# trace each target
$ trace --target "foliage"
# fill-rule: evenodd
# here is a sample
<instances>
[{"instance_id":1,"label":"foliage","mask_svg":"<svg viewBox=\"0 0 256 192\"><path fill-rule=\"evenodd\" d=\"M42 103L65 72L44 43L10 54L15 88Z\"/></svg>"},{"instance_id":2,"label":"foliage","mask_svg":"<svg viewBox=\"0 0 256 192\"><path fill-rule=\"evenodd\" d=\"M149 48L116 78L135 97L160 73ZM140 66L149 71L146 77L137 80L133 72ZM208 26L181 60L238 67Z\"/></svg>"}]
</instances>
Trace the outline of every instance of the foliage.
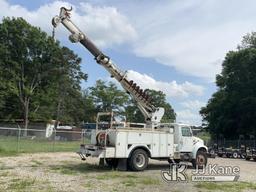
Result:
<instances>
[{"instance_id":1,"label":"foliage","mask_svg":"<svg viewBox=\"0 0 256 192\"><path fill-rule=\"evenodd\" d=\"M99 80L98 79L95 86L89 88L90 94L93 101L96 107L96 111L99 112L99 111L106 112L113 111L117 114L121 115L124 114L125 107L129 99L128 95L123 91L118 89L116 85L112 82L110 82L106 85L105 81Z\"/></svg>"},{"instance_id":2,"label":"foliage","mask_svg":"<svg viewBox=\"0 0 256 192\"><path fill-rule=\"evenodd\" d=\"M87 79L87 75L82 72L80 68L81 59L66 47L62 47L44 32L37 28L32 26L21 18L5 18L0 25L0 86L1 90L0 95L0 119L24 119L26 128L29 120L37 119L46 120L54 118L60 120L76 122L82 119L83 111L78 110L77 106L82 106L83 102L80 85L81 81Z\"/></svg>"},{"instance_id":3,"label":"foliage","mask_svg":"<svg viewBox=\"0 0 256 192\"><path fill-rule=\"evenodd\" d=\"M157 107L162 107L165 109L165 113L163 117L161 122L163 123L167 123L174 122L176 118L176 115L172 107L166 100L166 95L163 93L164 92L147 89L146 91L149 96L152 100L152 104ZM127 121L134 122L138 122L142 123L145 122L144 117L138 108L135 102L136 101L131 100L129 105L126 108L126 115Z\"/></svg>"},{"instance_id":4,"label":"foliage","mask_svg":"<svg viewBox=\"0 0 256 192\"><path fill-rule=\"evenodd\" d=\"M130 97L123 90L119 90L117 86L112 82L107 83L101 80L98 80L95 86L87 89L84 93L84 97L86 104L86 116L85 121L90 122L94 122L96 118L97 112L105 112L114 111L114 113L118 115L125 116L127 121L131 122L144 123L145 121L144 117L137 106L135 101ZM164 93L160 91L151 90L147 90L148 95L152 98L152 104L158 107L165 107L165 114L163 117L162 122L172 122L175 120L176 116L170 104L166 102L166 97Z\"/></svg>"},{"instance_id":5,"label":"foliage","mask_svg":"<svg viewBox=\"0 0 256 192\"><path fill-rule=\"evenodd\" d=\"M251 33L253 34L246 35L243 40L241 46L239 46L237 51L230 51L227 55L222 65L223 67L221 74L216 76L216 83L219 89L212 97L208 102L207 106L202 108L200 112L202 115L205 122L207 122L207 127L214 136L223 135L227 138L237 138L240 134L247 135L251 134L255 135L256 119L256 65L256 33Z\"/></svg>"}]
</instances>

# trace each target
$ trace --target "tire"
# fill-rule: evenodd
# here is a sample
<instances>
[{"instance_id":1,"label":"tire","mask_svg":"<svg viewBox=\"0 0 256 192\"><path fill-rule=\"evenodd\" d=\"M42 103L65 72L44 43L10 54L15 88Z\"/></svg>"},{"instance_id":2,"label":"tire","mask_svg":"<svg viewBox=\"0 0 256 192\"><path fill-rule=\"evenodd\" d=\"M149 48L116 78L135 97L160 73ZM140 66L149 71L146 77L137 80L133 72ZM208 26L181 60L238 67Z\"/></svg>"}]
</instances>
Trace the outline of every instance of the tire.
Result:
<instances>
[{"instance_id":1,"label":"tire","mask_svg":"<svg viewBox=\"0 0 256 192\"><path fill-rule=\"evenodd\" d=\"M131 156L128 160L128 164L129 168L133 171L142 171L146 169L148 165L148 155L146 151L142 149L136 149L136 150L132 152Z\"/></svg>"},{"instance_id":2,"label":"tire","mask_svg":"<svg viewBox=\"0 0 256 192\"><path fill-rule=\"evenodd\" d=\"M106 158L105 161L108 167L115 168L117 167L118 163L118 159L114 158Z\"/></svg>"},{"instance_id":3,"label":"tire","mask_svg":"<svg viewBox=\"0 0 256 192\"><path fill-rule=\"evenodd\" d=\"M201 169L205 167L207 163L207 157L206 153L202 151L198 151L196 157L197 158L192 160L192 164L193 168L196 168Z\"/></svg>"},{"instance_id":4,"label":"tire","mask_svg":"<svg viewBox=\"0 0 256 192\"><path fill-rule=\"evenodd\" d=\"M234 158L238 158L239 157L238 152L234 151L236 152L233 152L232 157Z\"/></svg>"},{"instance_id":5,"label":"tire","mask_svg":"<svg viewBox=\"0 0 256 192\"><path fill-rule=\"evenodd\" d=\"M210 155L213 156L215 155L215 150L213 149L212 148L209 152Z\"/></svg>"}]
</instances>

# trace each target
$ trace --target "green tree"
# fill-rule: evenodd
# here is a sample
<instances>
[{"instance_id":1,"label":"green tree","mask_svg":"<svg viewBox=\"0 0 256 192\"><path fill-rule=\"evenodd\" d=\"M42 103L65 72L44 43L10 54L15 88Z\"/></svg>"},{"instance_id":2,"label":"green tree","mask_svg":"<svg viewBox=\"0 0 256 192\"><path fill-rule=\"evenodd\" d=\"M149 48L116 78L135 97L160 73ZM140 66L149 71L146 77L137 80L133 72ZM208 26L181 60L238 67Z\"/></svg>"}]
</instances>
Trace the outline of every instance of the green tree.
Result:
<instances>
[{"instance_id":1,"label":"green tree","mask_svg":"<svg viewBox=\"0 0 256 192\"><path fill-rule=\"evenodd\" d=\"M99 112L96 107L96 103L95 105L94 100L92 95L90 95L90 93L88 89L83 92L83 99L85 107L84 110L84 122L95 122L96 120L97 112Z\"/></svg>"},{"instance_id":2,"label":"green tree","mask_svg":"<svg viewBox=\"0 0 256 192\"><path fill-rule=\"evenodd\" d=\"M90 94L93 100L96 107L96 111L105 111L103 112L113 111L117 114L120 115L124 114L125 108L129 99L128 95L123 91L118 89L116 85L114 83L110 82L107 84L103 81L102 80L98 80L95 86L89 88Z\"/></svg>"},{"instance_id":3,"label":"green tree","mask_svg":"<svg viewBox=\"0 0 256 192\"><path fill-rule=\"evenodd\" d=\"M75 99L83 97L80 92L80 81L87 78L86 74L82 73L79 66L81 59L67 48L62 47L44 32L37 28L32 26L21 18L5 18L0 25L0 67L1 71L0 84L1 92L0 97L4 99L0 104L4 112L0 113L2 118L23 118L25 131L27 129L29 120L34 118L43 117L43 119L57 117L60 109L65 103L65 113L76 118L77 116L75 108L79 105Z\"/></svg>"},{"instance_id":4,"label":"green tree","mask_svg":"<svg viewBox=\"0 0 256 192\"><path fill-rule=\"evenodd\" d=\"M147 93L152 100L151 101L152 104L156 107L162 107L165 109L165 113L161 121L163 123L167 123L174 122L176 118L176 115L172 107L166 100L166 95L163 93L164 92L147 89ZM127 121L133 122L137 122L144 123L145 121L144 117L138 108L136 104L132 99L129 104L126 108L126 115Z\"/></svg>"},{"instance_id":5,"label":"green tree","mask_svg":"<svg viewBox=\"0 0 256 192\"><path fill-rule=\"evenodd\" d=\"M54 116L55 118L64 122L70 122L77 124L83 120L85 113L84 109L86 104L84 102L80 84L81 84L81 80L87 80L87 75L82 72L80 67L81 59L69 49L63 46L56 55L56 57L60 64L59 69L57 69L56 74L58 78L56 79L54 88L57 92L56 103L57 103L56 108L56 112Z\"/></svg>"},{"instance_id":6,"label":"green tree","mask_svg":"<svg viewBox=\"0 0 256 192\"><path fill-rule=\"evenodd\" d=\"M255 134L256 120L256 45L256 32L245 36L241 44L236 51L230 51L226 56L222 65L223 67L221 74L216 76L216 83L219 89L212 97L208 102L207 106L202 108L200 112L201 113L209 131L215 136L222 134L227 138L237 138L241 134L246 135Z\"/></svg>"}]
</instances>

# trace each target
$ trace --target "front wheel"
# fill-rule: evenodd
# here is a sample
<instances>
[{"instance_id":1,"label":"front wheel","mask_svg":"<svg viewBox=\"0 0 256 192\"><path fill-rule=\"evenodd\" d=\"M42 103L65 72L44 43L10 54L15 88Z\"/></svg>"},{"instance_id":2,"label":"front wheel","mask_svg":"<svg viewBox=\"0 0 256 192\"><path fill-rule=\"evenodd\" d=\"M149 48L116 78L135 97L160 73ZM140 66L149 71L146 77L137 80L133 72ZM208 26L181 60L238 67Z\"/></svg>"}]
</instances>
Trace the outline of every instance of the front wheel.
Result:
<instances>
[{"instance_id":1,"label":"front wheel","mask_svg":"<svg viewBox=\"0 0 256 192\"><path fill-rule=\"evenodd\" d=\"M202 151L198 151L196 157L196 159L193 159L192 162L193 168L196 168L201 169L205 167L207 163L207 157L206 153Z\"/></svg>"},{"instance_id":2,"label":"front wheel","mask_svg":"<svg viewBox=\"0 0 256 192\"><path fill-rule=\"evenodd\" d=\"M129 157L128 162L129 168L133 171L143 171L148 165L148 156L147 152L142 149L136 149L132 154L130 158Z\"/></svg>"}]
</instances>

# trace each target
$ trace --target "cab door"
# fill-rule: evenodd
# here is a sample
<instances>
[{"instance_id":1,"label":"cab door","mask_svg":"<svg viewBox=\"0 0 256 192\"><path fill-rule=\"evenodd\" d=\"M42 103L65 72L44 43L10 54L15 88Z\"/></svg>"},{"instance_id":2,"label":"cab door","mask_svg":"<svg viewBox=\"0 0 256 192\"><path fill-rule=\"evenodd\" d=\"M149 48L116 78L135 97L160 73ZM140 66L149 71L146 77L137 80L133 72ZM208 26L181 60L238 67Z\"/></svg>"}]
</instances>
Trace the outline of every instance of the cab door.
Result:
<instances>
[{"instance_id":1,"label":"cab door","mask_svg":"<svg viewBox=\"0 0 256 192\"><path fill-rule=\"evenodd\" d=\"M180 152L192 152L193 146L193 137L191 129L189 126L181 126L180 129L179 147Z\"/></svg>"}]
</instances>

